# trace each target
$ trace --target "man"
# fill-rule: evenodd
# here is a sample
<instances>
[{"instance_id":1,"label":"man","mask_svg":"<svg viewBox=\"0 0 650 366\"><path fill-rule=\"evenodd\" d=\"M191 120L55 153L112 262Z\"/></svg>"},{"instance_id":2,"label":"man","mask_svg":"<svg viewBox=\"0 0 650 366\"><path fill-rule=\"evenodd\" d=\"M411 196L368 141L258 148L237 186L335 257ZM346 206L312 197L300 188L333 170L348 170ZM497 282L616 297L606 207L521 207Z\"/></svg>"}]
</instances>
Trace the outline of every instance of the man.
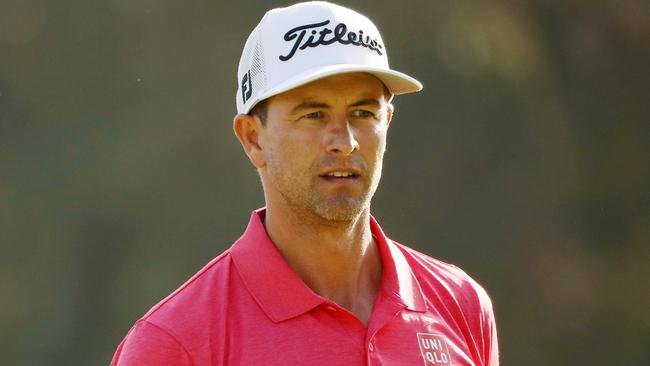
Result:
<instances>
[{"instance_id":1,"label":"man","mask_svg":"<svg viewBox=\"0 0 650 366\"><path fill-rule=\"evenodd\" d=\"M267 12L247 40L239 66L238 114L234 120L234 131L250 161L257 168L264 188L266 207L253 212L245 234L228 249L138 321L117 350L111 365L498 365L497 338L490 299L480 286L459 269L431 258L388 239L370 213L370 202L380 179L387 132L393 114L392 95L418 91L422 86L413 78L389 69L384 44L374 24L359 13L327 2L309 2Z\"/></svg>"}]
</instances>

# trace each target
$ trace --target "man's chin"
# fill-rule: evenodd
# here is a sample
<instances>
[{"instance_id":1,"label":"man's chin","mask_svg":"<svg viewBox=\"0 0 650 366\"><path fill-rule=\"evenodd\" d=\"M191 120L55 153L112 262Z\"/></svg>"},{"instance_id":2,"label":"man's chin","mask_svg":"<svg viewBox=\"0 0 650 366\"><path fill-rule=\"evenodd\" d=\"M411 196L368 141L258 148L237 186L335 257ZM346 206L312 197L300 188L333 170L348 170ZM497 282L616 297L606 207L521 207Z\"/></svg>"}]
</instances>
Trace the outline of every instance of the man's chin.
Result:
<instances>
[{"instance_id":1,"label":"man's chin","mask_svg":"<svg viewBox=\"0 0 650 366\"><path fill-rule=\"evenodd\" d=\"M323 219L329 221L342 223L355 221L363 212L367 205L357 200L348 198L344 199L338 199L334 201L322 202L314 206L314 213Z\"/></svg>"}]
</instances>

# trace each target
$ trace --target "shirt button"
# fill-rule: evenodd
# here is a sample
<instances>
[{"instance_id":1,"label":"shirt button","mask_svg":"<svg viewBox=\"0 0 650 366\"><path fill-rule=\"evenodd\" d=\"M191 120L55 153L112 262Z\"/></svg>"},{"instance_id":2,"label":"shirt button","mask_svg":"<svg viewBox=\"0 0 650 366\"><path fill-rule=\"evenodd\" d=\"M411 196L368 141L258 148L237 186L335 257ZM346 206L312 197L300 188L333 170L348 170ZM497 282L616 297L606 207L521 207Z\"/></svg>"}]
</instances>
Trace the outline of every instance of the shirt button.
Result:
<instances>
[{"instance_id":1,"label":"shirt button","mask_svg":"<svg viewBox=\"0 0 650 366\"><path fill-rule=\"evenodd\" d=\"M330 305L329 305L325 308L329 311L332 312L336 312L337 310L336 308Z\"/></svg>"},{"instance_id":2,"label":"shirt button","mask_svg":"<svg viewBox=\"0 0 650 366\"><path fill-rule=\"evenodd\" d=\"M372 352L374 351L374 346L372 342L370 343L369 344L369 351Z\"/></svg>"}]
</instances>

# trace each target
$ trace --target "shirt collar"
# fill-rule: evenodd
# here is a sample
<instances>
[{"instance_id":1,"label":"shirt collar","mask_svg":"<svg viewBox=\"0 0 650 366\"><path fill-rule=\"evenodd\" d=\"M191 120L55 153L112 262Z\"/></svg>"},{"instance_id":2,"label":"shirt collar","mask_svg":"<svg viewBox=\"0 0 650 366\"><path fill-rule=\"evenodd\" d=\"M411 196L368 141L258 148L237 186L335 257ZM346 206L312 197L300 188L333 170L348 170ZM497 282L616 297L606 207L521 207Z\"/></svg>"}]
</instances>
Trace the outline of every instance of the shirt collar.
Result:
<instances>
[{"instance_id":1,"label":"shirt collar","mask_svg":"<svg viewBox=\"0 0 650 366\"><path fill-rule=\"evenodd\" d=\"M390 239L386 237L375 218L371 214L370 218L371 230L379 249L383 264L382 283L382 291L387 295L395 298L406 306L410 310L422 312L426 312L426 306L421 288L406 259L400 248Z\"/></svg>"},{"instance_id":2,"label":"shirt collar","mask_svg":"<svg viewBox=\"0 0 650 366\"><path fill-rule=\"evenodd\" d=\"M289 266L269 237L263 224L266 208L260 208L252 213L247 229L231 248L232 259L247 289L269 318L275 322L280 322L302 314L323 303L326 299L313 292L297 275ZM380 250L383 264L382 291L387 295L394 298L408 308L415 311L426 311L424 299L419 285L400 249L389 239L384 234L375 219L370 217L371 229Z\"/></svg>"}]
</instances>

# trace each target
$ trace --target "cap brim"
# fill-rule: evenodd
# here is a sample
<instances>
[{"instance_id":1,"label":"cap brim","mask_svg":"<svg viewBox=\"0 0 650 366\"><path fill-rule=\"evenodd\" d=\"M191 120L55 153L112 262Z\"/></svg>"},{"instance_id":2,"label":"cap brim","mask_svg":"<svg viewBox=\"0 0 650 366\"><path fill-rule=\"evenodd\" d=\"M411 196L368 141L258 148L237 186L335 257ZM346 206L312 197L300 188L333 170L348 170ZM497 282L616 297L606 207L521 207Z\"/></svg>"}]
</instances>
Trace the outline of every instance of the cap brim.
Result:
<instances>
[{"instance_id":1,"label":"cap brim","mask_svg":"<svg viewBox=\"0 0 650 366\"><path fill-rule=\"evenodd\" d=\"M284 81L275 87L262 94L258 95L255 101L249 105L249 109L242 113L247 113L259 102L270 97L323 78L339 74L355 72L365 72L374 75L384 83L390 92L396 95L411 93L422 90L423 86L419 81L412 77L397 71L360 65L350 64L339 64L315 68L298 74Z\"/></svg>"}]
</instances>

